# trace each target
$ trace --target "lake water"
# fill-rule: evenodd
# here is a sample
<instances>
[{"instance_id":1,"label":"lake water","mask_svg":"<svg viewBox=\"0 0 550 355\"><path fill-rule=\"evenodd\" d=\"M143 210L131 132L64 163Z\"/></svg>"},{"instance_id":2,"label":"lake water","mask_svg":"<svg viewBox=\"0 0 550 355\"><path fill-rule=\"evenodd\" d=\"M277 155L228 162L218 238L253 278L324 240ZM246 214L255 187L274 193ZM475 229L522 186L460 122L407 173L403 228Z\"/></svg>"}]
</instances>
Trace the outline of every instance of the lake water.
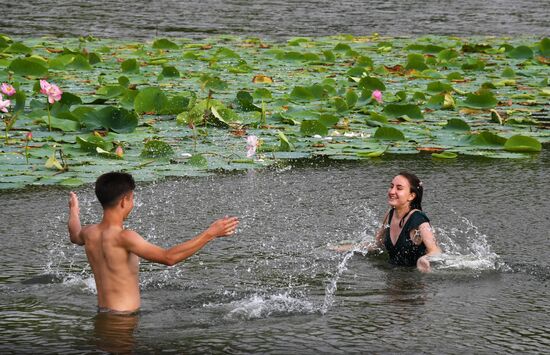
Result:
<instances>
[{"instance_id":1,"label":"lake water","mask_svg":"<svg viewBox=\"0 0 550 355\"><path fill-rule=\"evenodd\" d=\"M550 206L547 171L550 161L547 148L541 155L525 161L464 158L452 162L432 160L428 155L359 163L302 164L261 171L143 184L137 190L136 209L126 224L151 241L168 247L200 232L210 221L225 214L238 215L242 220L237 236L215 241L184 263L168 267L141 262L142 314L138 317L109 322L95 317L96 300L93 279L82 248L69 244L66 228L68 191L52 187L1 193L0 306L0 352L5 353L67 353L130 349L138 353L347 353L351 352L468 353L550 352L550 336L547 331L550 306L550 246L548 213ZM431 218L445 255L430 275L410 269L389 267L383 255L341 254L328 250L327 246L349 240L370 240L386 208L385 193L392 176L402 168L413 169L425 183L424 209ZM91 185L78 190L84 223L97 222L99 210Z\"/></svg>"},{"instance_id":2,"label":"lake water","mask_svg":"<svg viewBox=\"0 0 550 355\"><path fill-rule=\"evenodd\" d=\"M216 218L230 213L242 218L237 236L214 241L189 260L173 267L141 263L142 312L138 318L96 318L95 286L82 248L69 244L66 228L68 191L54 187L0 192L0 353L95 353L103 351L147 353L387 353L550 353L549 316L550 311L549 156L547 147L540 155L528 160L491 160L460 157L457 161L436 161L426 156L403 157L352 163L308 163L253 172L140 184L135 210L127 224L153 242L167 247L194 236ZM320 36L341 33L399 35L441 34L446 35L549 35L550 2L541 0L525 1L337 1L125 1L21 1L3 7L0 25L3 33L25 37L43 35L89 35L120 38L191 37L226 34L282 39L294 36ZM405 167L422 177L426 189L424 207L431 219L445 254L431 274L388 266L384 255L341 254L330 251L327 246L350 240L370 240L386 208L385 193L392 176ZM97 222L100 211L91 186L78 189L84 223Z\"/></svg>"},{"instance_id":3,"label":"lake water","mask_svg":"<svg viewBox=\"0 0 550 355\"><path fill-rule=\"evenodd\" d=\"M68 36L93 35L97 37L135 38L148 39L159 36L178 37L201 37L220 34L231 34L276 39L282 39L294 36L321 36L348 33L356 35L369 35L375 32L385 35L415 35L430 34L467 36L478 35L550 35L550 2L546 0L515 0L481 1L473 0L451 1L438 0L410 1L391 0L387 1L351 0L338 1L320 0L213 0L191 1L164 0L156 1L134 1L112 0L88 1L84 0L70 1L51 0L35 1L21 0L1 8L0 27L2 33L24 36L51 35Z\"/></svg>"}]
</instances>

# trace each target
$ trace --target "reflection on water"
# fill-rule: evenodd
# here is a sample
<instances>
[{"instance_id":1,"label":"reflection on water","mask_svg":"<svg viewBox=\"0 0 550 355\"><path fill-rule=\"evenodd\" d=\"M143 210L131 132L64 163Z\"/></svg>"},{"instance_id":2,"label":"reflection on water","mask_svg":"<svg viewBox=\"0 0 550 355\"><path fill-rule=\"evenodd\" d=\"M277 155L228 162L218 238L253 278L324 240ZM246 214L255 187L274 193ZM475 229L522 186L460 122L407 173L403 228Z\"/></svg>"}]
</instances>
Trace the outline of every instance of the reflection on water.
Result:
<instances>
[{"instance_id":1,"label":"reflection on water","mask_svg":"<svg viewBox=\"0 0 550 355\"><path fill-rule=\"evenodd\" d=\"M550 2L546 0L516 0L482 1L473 0L451 1L436 0L412 1L389 0L384 2L369 0L345 0L341 1L323 0L230 0L177 1L173 0L145 1L100 0L90 1L80 0L74 1L52 0L37 1L21 0L15 5L2 7L0 22L2 32L24 36L51 35L67 36L92 34L97 37L136 38L152 38L161 36L178 37L203 37L215 34L233 34L245 36L257 36L279 39L295 36L321 36L348 33L356 35L369 35L376 32L386 35L412 35L429 34L469 36L474 35L522 35L527 34L550 35Z\"/></svg>"},{"instance_id":2,"label":"reflection on water","mask_svg":"<svg viewBox=\"0 0 550 355\"><path fill-rule=\"evenodd\" d=\"M115 353L122 354L131 353L135 345L134 332L139 324L139 315L119 315L106 312L100 312L94 318L94 332L95 344L98 349L111 353Z\"/></svg>"}]
</instances>

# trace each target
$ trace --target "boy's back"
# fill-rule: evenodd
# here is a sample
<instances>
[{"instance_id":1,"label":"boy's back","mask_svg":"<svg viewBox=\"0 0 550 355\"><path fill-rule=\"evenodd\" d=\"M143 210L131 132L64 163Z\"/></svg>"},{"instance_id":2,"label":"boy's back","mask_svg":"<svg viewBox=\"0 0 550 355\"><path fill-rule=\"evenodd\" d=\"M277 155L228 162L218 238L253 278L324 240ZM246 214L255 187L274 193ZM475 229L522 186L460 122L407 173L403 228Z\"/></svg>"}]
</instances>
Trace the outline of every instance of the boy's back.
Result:
<instances>
[{"instance_id":1,"label":"boy's back","mask_svg":"<svg viewBox=\"0 0 550 355\"><path fill-rule=\"evenodd\" d=\"M104 225L101 223L84 228L81 233L85 243L85 250L95 278L98 300L98 309L102 311L112 310L130 312L139 309L140 305L139 280L138 276L139 266L139 257L125 249L121 240L124 234L122 228Z\"/></svg>"}]
</instances>

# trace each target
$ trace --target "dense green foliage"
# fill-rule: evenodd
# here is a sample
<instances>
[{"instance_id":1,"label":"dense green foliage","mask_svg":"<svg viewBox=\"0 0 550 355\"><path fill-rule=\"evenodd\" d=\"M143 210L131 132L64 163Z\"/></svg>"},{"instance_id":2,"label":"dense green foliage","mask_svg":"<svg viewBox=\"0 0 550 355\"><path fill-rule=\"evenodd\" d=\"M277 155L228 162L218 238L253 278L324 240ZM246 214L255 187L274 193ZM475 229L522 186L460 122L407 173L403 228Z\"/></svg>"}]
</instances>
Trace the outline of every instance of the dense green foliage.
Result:
<instances>
[{"instance_id":1,"label":"dense green foliage","mask_svg":"<svg viewBox=\"0 0 550 355\"><path fill-rule=\"evenodd\" d=\"M258 168L286 159L324 156L333 159L370 159L392 154L433 153L434 159L460 159L460 155L478 155L493 158L516 158L529 157L541 151L541 144L550 141L548 122L550 43L549 38L463 38L428 36L420 38L398 38L338 36L323 38L293 38L284 43L270 43L259 39L224 36L195 41L184 39L158 39L150 43L95 39L91 37L68 39L38 38L19 40L0 35L0 83L9 83L17 89L8 113L3 113L4 122L10 126L0 144L0 188L53 184L76 185L93 181L102 172L124 169L133 173L138 180L153 180L167 176L207 175L213 171ZM63 91L62 99L50 105L40 91L39 78L57 84ZM257 135L261 143L254 157L246 158L246 139L248 135ZM33 140L26 140L27 131L32 131Z\"/></svg>"}]
</instances>

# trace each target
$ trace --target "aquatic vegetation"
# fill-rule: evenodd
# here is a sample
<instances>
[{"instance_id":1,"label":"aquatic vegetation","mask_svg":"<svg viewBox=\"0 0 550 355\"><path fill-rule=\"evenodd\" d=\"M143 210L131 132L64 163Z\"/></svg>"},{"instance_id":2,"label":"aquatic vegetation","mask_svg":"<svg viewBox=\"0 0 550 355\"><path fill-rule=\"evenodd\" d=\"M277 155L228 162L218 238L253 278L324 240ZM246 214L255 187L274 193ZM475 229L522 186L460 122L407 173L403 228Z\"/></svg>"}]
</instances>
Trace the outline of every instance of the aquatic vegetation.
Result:
<instances>
[{"instance_id":1,"label":"aquatic vegetation","mask_svg":"<svg viewBox=\"0 0 550 355\"><path fill-rule=\"evenodd\" d=\"M0 149L0 188L13 188L35 184L80 184L93 181L99 173L117 169L129 170L140 180L153 180L171 176L201 175L223 170L259 168L289 159L323 157L331 159L381 159L392 154L430 154L437 159L459 159L466 154L494 158L524 158L540 152L543 144L550 141L548 122L550 38L463 38L436 36L409 38L335 36L319 38L294 38L282 43L270 43L258 38L223 36L197 40L160 38L150 42L102 40L91 37L66 39L45 38L15 39L0 34L0 91L10 99L1 99L3 120L6 126L5 139ZM243 148L242 137L261 136L261 143ZM28 131L33 131L33 140L25 138ZM47 95L47 102L41 101L40 94Z\"/></svg>"}]
</instances>

